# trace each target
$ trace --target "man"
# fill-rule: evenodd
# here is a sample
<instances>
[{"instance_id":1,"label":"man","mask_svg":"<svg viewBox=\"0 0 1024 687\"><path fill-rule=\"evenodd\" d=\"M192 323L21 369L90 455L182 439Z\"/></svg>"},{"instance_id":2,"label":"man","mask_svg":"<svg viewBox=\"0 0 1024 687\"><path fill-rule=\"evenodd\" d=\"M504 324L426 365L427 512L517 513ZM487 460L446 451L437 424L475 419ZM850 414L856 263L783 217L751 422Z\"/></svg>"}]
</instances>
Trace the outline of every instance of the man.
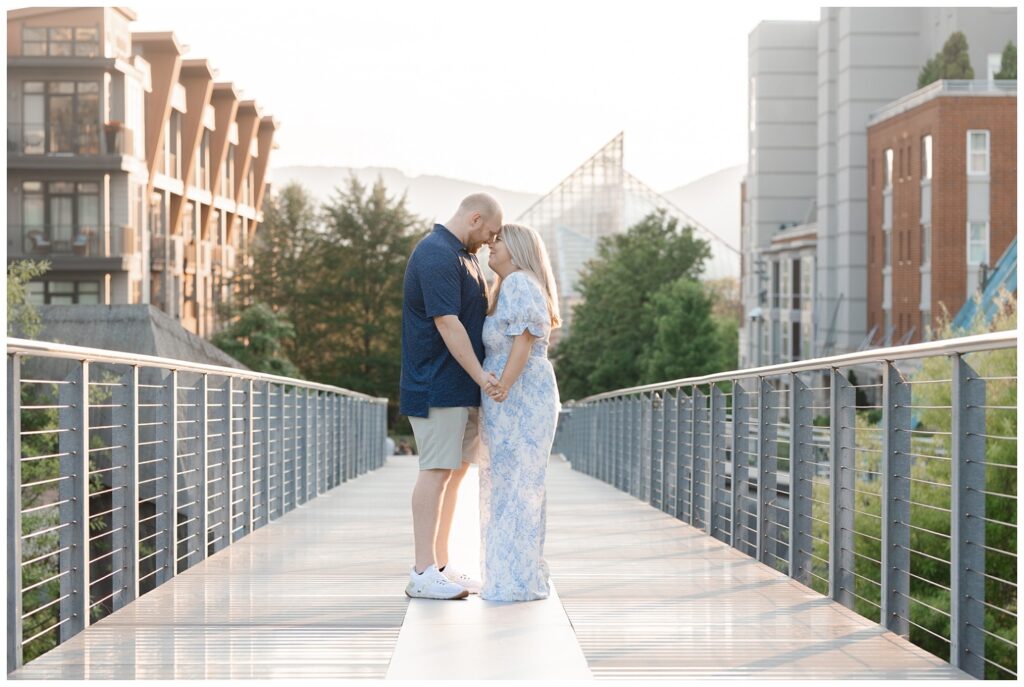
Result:
<instances>
[{"instance_id":1,"label":"man","mask_svg":"<svg viewBox=\"0 0 1024 687\"><path fill-rule=\"evenodd\" d=\"M454 569L448 561L448 542L459 484L480 448L478 421L481 388L491 394L500 394L499 379L482 371L483 351L482 330L487 309L487 287L475 252L499 233L502 223L502 209L496 200L485 192L467 196L446 225L439 224L414 248L405 272L402 329L402 366L400 388L400 412L410 418L419 453L420 471L412 496L415 561L405 593L412 598L457 599L479 591L480 582Z\"/></svg>"}]
</instances>

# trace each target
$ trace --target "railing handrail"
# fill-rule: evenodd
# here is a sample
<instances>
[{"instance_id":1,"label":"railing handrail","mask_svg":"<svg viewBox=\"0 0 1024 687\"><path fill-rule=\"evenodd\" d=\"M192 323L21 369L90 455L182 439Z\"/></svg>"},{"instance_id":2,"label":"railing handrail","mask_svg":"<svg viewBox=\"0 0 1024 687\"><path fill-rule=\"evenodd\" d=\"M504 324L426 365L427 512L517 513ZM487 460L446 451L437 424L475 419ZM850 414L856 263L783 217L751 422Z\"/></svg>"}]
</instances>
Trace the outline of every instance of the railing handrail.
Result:
<instances>
[{"instance_id":1,"label":"railing handrail","mask_svg":"<svg viewBox=\"0 0 1024 687\"><path fill-rule=\"evenodd\" d=\"M48 342L15 338L7 338L7 354L42 355L73 360L87 360L94 362L148 366L180 371L201 373L250 379L332 392L381 404L387 404L387 398L376 397L335 386L300 379L229 367L192 362L169 358Z\"/></svg>"},{"instance_id":2,"label":"railing handrail","mask_svg":"<svg viewBox=\"0 0 1024 687\"><path fill-rule=\"evenodd\" d=\"M630 394L668 390L680 386L718 382L751 377L800 372L832 367L845 367L862 364L917 358L932 355L967 353L1017 346L1018 337L1016 329L886 348L872 349L801 361L737 370L644 385L610 391L586 397L569 403L588 403Z\"/></svg>"}]
</instances>

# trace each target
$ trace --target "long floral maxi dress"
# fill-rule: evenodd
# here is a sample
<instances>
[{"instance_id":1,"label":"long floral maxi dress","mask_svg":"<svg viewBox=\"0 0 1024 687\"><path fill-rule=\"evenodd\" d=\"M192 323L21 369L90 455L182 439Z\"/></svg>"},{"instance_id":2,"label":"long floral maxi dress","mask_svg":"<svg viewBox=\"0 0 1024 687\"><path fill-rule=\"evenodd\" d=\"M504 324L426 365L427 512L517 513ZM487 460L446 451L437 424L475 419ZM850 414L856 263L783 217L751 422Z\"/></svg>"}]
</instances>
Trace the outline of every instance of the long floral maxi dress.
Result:
<instances>
[{"instance_id":1,"label":"long floral maxi dress","mask_svg":"<svg viewBox=\"0 0 1024 687\"><path fill-rule=\"evenodd\" d=\"M486 318L483 330L485 352L484 369L500 377L510 354L515 336L528 330L537 337L523 372L511 388L505 401L498 403L482 393L482 437L487 449L480 461L480 496L482 599L499 601L523 601L546 598L549 594L548 567L543 557L546 525L546 497L545 478L560 405L554 372L547 355L551 325L545 297L538 282L523 271L516 271L503 280L494 314Z\"/></svg>"}]
</instances>

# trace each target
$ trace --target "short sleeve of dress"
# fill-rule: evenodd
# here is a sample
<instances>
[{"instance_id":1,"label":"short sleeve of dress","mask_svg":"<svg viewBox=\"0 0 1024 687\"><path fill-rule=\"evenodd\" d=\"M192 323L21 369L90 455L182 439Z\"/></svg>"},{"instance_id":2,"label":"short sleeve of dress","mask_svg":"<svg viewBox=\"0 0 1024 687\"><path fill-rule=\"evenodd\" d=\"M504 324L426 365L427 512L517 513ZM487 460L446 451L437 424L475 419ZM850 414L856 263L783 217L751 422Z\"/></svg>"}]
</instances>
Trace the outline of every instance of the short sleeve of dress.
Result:
<instances>
[{"instance_id":1,"label":"short sleeve of dress","mask_svg":"<svg viewBox=\"0 0 1024 687\"><path fill-rule=\"evenodd\" d=\"M505 334L509 336L517 336L528 330L537 338L543 338L550 332L550 318L545 297L540 286L533 278L522 272L513 272L501 285L498 303L495 314Z\"/></svg>"}]
</instances>

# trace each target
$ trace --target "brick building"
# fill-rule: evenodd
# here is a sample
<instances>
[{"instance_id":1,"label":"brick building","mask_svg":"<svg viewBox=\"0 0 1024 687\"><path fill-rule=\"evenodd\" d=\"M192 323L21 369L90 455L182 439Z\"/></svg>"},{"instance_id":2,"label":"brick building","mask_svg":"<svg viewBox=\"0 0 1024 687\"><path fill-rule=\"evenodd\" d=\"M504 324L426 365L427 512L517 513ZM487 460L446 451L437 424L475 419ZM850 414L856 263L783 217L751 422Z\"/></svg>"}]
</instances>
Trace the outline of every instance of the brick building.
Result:
<instances>
[{"instance_id":1,"label":"brick building","mask_svg":"<svg viewBox=\"0 0 1024 687\"><path fill-rule=\"evenodd\" d=\"M1017 232L1016 133L1017 129L1016 81L938 81L876 111L868 121L868 326L872 346L927 341L944 308L953 316L981 284L984 274L996 263Z\"/></svg>"}]
</instances>

